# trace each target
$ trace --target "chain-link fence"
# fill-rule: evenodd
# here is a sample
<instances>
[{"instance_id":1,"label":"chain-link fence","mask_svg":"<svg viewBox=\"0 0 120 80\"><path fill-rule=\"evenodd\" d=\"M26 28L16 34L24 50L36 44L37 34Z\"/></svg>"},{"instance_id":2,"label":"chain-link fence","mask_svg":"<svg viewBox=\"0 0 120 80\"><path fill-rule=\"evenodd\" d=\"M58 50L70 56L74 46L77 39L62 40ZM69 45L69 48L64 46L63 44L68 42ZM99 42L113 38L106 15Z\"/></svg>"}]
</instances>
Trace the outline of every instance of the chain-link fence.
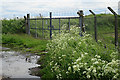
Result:
<instances>
[{"instance_id":1,"label":"chain-link fence","mask_svg":"<svg viewBox=\"0 0 120 80\"><path fill-rule=\"evenodd\" d=\"M83 22L82 26L84 27L85 25L85 31L93 36L96 40L97 41L101 41L104 45L106 49L108 47L113 48L114 44L116 44L116 40L115 38L116 34L115 25L116 25L115 20L115 16L111 14L98 14L96 15L92 15L84 16ZM31 35L32 35L36 37L36 38L49 39L50 39L52 33L57 34L59 33L60 34L62 30L67 30L69 33L70 29L70 26L73 25L79 27L80 27L81 23L80 20L80 16L78 17L62 17L58 16L60 17L56 17L52 16L54 17L49 18L51 17L43 17L35 18L31 18L27 19L29 20L28 28L29 26L30 32L29 30L27 31L31 33ZM117 27L118 33L118 42L120 47L120 22L119 24L120 20L120 16L119 15L117 19L118 21L118 25L117 23L118 29Z\"/></svg>"}]
</instances>

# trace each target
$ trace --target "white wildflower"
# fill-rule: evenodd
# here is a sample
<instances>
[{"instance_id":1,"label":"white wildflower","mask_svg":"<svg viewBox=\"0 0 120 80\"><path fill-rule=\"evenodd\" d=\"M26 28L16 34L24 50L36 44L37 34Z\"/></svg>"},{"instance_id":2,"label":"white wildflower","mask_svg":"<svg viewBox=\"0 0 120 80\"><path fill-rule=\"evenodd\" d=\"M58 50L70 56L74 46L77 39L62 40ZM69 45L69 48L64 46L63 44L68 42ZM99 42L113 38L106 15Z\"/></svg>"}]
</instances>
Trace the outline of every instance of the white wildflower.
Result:
<instances>
[{"instance_id":1,"label":"white wildflower","mask_svg":"<svg viewBox=\"0 0 120 80\"><path fill-rule=\"evenodd\" d=\"M62 57L65 57L67 55L62 55Z\"/></svg>"},{"instance_id":2,"label":"white wildflower","mask_svg":"<svg viewBox=\"0 0 120 80\"><path fill-rule=\"evenodd\" d=\"M78 45L81 45L81 42L79 42Z\"/></svg>"},{"instance_id":3,"label":"white wildflower","mask_svg":"<svg viewBox=\"0 0 120 80\"><path fill-rule=\"evenodd\" d=\"M99 66L96 68L100 70L102 68Z\"/></svg>"},{"instance_id":4,"label":"white wildflower","mask_svg":"<svg viewBox=\"0 0 120 80\"><path fill-rule=\"evenodd\" d=\"M81 60L80 56L76 61L77 62Z\"/></svg>"},{"instance_id":5,"label":"white wildflower","mask_svg":"<svg viewBox=\"0 0 120 80\"><path fill-rule=\"evenodd\" d=\"M92 64L99 64L99 62L97 61Z\"/></svg>"},{"instance_id":6,"label":"white wildflower","mask_svg":"<svg viewBox=\"0 0 120 80\"><path fill-rule=\"evenodd\" d=\"M92 58L91 61L96 61L97 59L96 58Z\"/></svg>"},{"instance_id":7,"label":"white wildflower","mask_svg":"<svg viewBox=\"0 0 120 80\"><path fill-rule=\"evenodd\" d=\"M87 73L85 72L87 71L83 71L83 74Z\"/></svg>"},{"instance_id":8,"label":"white wildflower","mask_svg":"<svg viewBox=\"0 0 120 80\"><path fill-rule=\"evenodd\" d=\"M87 63L84 63L84 65L87 65Z\"/></svg>"},{"instance_id":9,"label":"white wildflower","mask_svg":"<svg viewBox=\"0 0 120 80\"><path fill-rule=\"evenodd\" d=\"M52 65L52 62L50 62L50 65Z\"/></svg>"},{"instance_id":10,"label":"white wildflower","mask_svg":"<svg viewBox=\"0 0 120 80\"><path fill-rule=\"evenodd\" d=\"M78 63L77 65L73 65L74 72L75 71L81 70L79 68L79 67Z\"/></svg>"},{"instance_id":11,"label":"white wildflower","mask_svg":"<svg viewBox=\"0 0 120 80\"><path fill-rule=\"evenodd\" d=\"M86 56L88 53L85 53Z\"/></svg>"},{"instance_id":12,"label":"white wildflower","mask_svg":"<svg viewBox=\"0 0 120 80\"><path fill-rule=\"evenodd\" d=\"M102 63L105 63L104 59L103 61L102 59Z\"/></svg>"},{"instance_id":13,"label":"white wildflower","mask_svg":"<svg viewBox=\"0 0 120 80\"><path fill-rule=\"evenodd\" d=\"M68 67L68 71L71 71L71 67Z\"/></svg>"},{"instance_id":14,"label":"white wildflower","mask_svg":"<svg viewBox=\"0 0 120 80\"><path fill-rule=\"evenodd\" d=\"M77 53L75 52L77 51L73 51L73 54Z\"/></svg>"},{"instance_id":15,"label":"white wildflower","mask_svg":"<svg viewBox=\"0 0 120 80\"><path fill-rule=\"evenodd\" d=\"M91 70L92 69L88 68L87 71L90 72Z\"/></svg>"},{"instance_id":16,"label":"white wildflower","mask_svg":"<svg viewBox=\"0 0 120 80\"><path fill-rule=\"evenodd\" d=\"M57 63L54 64L57 65Z\"/></svg>"},{"instance_id":17,"label":"white wildflower","mask_svg":"<svg viewBox=\"0 0 120 80\"><path fill-rule=\"evenodd\" d=\"M68 72L67 70L66 74L70 73Z\"/></svg>"},{"instance_id":18,"label":"white wildflower","mask_svg":"<svg viewBox=\"0 0 120 80\"><path fill-rule=\"evenodd\" d=\"M100 56L97 56L97 58L100 58Z\"/></svg>"},{"instance_id":19,"label":"white wildflower","mask_svg":"<svg viewBox=\"0 0 120 80\"><path fill-rule=\"evenodd\" d=\"M59 59L61 58L60 56Z\"/></svg>"},{"instance_id":20,"label":"white wildflower","mask_svg":"<svg viewBox=\"0 0 120 80\"><path fill-rule=\"evenodd\" d=\"M93 69L93 73L96 73L96 69Z\"/></svg>"},{"instance_id":21,"label":"white wildflower","mask_svg":"<svg viewBox=\"0 0 120 80\"><path fill-rule=\"evenodd\" d=\"M92 76L88 75L87 74L87 78L90 78Z\"/></svg>"},{"instance_id":22,"label":"white wildflower","mask_svg":"<svg viewBox=\"0 0 120 80\"><path fill-rule=\"evenodd\" d=\"M117 79L118 75L119 76L118 72L117 74L113 76L113 79Z\"/></svg>"},{"instance_id":23,"label":"white wildflower","mask_svg":"<svg viewBox=\"0 0 120 80\"><path fill-rule=\"evenodd\" d=\"M101 76L103 74L99 73L98 76Z\"/></svg>"},{"instance_id":24,"label":"white wildflower","mask_svg":"<svg viewBox=\"0 0 120 80\"><path fill-rule=\"evenodd\" d=\"M81 57L84 57L83 53L82 55L81 53Z\"/></svg>"},{"instance_id":25,"label":"white wildflower","mask_svg":"<svg viewBox=\"0 0 120 80\"><path fill-rule=\"evenodd\" d=\"M57 79L59 79L59 77L60 76L56 75Z\"/></svg>"},{"instance_id":26,"label":"white wildflower","mask_svg":"<svg viewBox=\"0 0 120 80\"><path fill-rule=\"evenodd\" d=\"M57 75L61 76L63 75L59 74Z\"/></svg>"}]
</instances>

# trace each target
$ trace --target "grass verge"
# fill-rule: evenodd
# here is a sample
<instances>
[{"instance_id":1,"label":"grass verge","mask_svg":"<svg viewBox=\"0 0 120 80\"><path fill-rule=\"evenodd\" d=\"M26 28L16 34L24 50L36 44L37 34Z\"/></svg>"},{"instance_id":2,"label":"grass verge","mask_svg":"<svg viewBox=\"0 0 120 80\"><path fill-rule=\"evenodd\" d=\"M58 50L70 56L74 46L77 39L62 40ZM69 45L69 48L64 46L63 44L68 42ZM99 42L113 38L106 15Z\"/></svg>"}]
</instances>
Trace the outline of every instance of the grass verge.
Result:
<instances>
[{"instance_id":1,"label":"grass verge","mask_svg":"<svg viewBox=\"0 0 120 80\"><path fill-rule=\"evenodd\" d=\"M35 53L42 52L46 50L46 45L48 41L46 40L36 39L29 35L25 34L3 34L2 37L2 42L3 46L8 46L15 49L23 50L24 52L28 52Z\"/></svg>"}]
</instances>

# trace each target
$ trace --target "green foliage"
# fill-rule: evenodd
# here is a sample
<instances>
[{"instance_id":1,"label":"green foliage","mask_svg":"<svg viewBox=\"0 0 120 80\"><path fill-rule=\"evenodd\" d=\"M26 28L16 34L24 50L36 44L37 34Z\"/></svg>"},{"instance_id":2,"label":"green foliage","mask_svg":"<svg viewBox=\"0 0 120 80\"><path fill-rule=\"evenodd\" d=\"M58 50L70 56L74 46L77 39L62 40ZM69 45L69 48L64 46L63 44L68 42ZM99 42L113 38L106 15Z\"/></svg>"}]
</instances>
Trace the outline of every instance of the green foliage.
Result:
<instances>
[{"instance_id":1,"label":"green foliage","mask_svg":"<svg viewBox=\"0 0 120 80\"><path fill-rule=\"evenodd\" d=\"M85 33L84 32L82 37L79 36L79 28L75 26L71 27L70 33L67 32L69 31L64 31L60 33L62 34L57 34L52 36L53 38L47 45L48 54L46 54L46 56L44 60L41 62L45 61L44 62L42 65L43 69L40 72L41 75L42 73L42 79L71 79L76 80L89 79L93 80L94 79L107 79L105 80L112 79L118 79L120 78L119 75L120 75L119 68L118 70L120 60L117 59L118 52L114 49L105 49L101 41L99 40L97 44L91 36L91 35Z\"/></svg>"},{"instance_id":2,"label":"green foliage","mask_svg":"<svg viewBox=\"0 0 120 80\"><path fill-rule=\"evenodd\" d=\"M15 47L23 48L24 50L24 47L26 51L33 52L38 52L45 51L47 42L47 40L34 39L33 37L23 34L18 34L20 35L16 34L3 34L2 37L2 44L7 44L11 45Z\"/></svg>"},{"instance_id":3,"label":"green foliage","mask_svg":"<svg viewBox=\"0 0 120 80\"><path fill-rule=\"evenodd\" d=\"M25 32L25 28L24 23L25 25L25 20L23 19L15 19L5 20L6 19L2 20L2 33L24 33Z\"/></svg>"}]
</instances>

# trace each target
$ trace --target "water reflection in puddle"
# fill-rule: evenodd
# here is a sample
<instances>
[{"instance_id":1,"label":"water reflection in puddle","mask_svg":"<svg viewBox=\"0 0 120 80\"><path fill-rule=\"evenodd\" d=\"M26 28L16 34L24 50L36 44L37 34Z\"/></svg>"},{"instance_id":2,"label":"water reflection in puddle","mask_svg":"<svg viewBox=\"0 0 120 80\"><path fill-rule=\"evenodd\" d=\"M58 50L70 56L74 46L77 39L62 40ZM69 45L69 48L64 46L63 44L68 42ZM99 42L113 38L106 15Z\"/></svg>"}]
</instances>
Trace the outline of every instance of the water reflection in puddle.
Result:
<instances>
[{"instance_id":1,"label":"water reflection in puddle","mask_svg":"<svg viewBox=\"0 0 120 80\"><path fill-rule=\"evenodd\" d=\"M0 54L0 61L1 59L0 63L2 60L2 75L7 77L14 78L40 78L36 76L29 75L30 73L29 72L29 68L36 67L40 65L36 64L37 60L40 56L29 54L20 54L19 52L9 51L1 51Z\"/></svg>"}]
</instances>

